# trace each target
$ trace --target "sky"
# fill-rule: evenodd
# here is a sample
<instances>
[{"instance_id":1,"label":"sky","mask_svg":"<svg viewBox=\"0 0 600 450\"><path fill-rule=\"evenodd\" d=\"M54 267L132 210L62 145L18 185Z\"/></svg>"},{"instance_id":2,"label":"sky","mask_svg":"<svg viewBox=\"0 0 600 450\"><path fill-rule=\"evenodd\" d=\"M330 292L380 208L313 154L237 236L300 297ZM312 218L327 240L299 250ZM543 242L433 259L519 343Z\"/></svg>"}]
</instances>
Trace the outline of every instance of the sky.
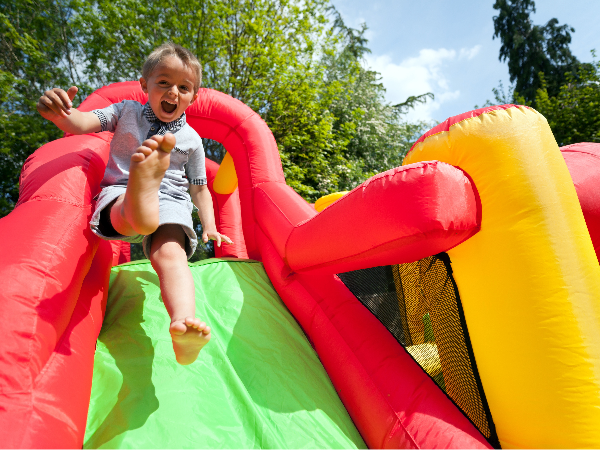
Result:
<instances>
[{"instance_id":1,"label":"sky","mask_svg":"<svg viewBox=\"0 0 600 450\"><path fill-rule=\"evenodd\" d=\"M347 26L358 29L363 21L368 27L367 36L372 53L367 56L367 64L382 75L382 81L386 89L386 99L394 104L404 102L409 96L433 92L435 99L417 107L408 114L408 120L442 121L447 118L473 109L494 98L493 90L501 81L505 89L510 85L507 63L497 60L501 43L498 38L494 39L493 16L498 13L493 8L494 0L463 0L450 2L445 0L330 0L342 15ZM575 28L570 46L572 52L582 62L592 62L591 49L597 49L600 57L600 0L536 0L536 13L532 15L533 24L543 25L552 18L557 18L560 24L567 24Z\"/></svg>"}]
</instances>

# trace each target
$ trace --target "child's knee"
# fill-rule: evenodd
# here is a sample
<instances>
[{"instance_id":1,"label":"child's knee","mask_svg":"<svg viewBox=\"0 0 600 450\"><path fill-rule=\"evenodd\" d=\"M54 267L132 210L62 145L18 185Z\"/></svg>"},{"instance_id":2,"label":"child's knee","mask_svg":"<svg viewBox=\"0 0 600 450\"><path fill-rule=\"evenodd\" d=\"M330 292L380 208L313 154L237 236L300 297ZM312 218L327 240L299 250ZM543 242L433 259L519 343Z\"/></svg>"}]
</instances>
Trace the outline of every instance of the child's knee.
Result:
<instances>
[{"instance_id":1,"label":"child's knee","mask_svg":"<svg viewBox=\"0 0 600 450\"><path fill-rule=\"evenodd\" d=\"M153 266L156 265L163 267L179 265L187 265L187 256L185 248L185 234L180 226L169 227L165 230L162 225L153 235L151 244L150 259Z\"/></svg>"}]
</instances>

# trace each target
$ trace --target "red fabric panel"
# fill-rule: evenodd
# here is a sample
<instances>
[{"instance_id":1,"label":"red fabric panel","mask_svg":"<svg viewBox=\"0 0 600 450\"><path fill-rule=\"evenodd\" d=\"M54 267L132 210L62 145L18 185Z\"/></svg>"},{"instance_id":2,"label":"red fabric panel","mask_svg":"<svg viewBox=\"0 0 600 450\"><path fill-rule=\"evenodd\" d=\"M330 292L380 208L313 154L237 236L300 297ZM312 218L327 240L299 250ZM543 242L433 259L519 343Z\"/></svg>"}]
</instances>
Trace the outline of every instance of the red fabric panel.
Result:
<instances>
[{"instance_id":1,"label":"red fabric panel","mask_svg":"<svg viewBox=\"0 0 600 450\"><path fill-rule=\"evenodd\" d=\"M255 213L258 223L263 230L270 238L279 254L282 259L285 255L285 246L290 235L296 225L305 220L312 218L317 214L315 210L290 187L282 183L274 182L269 183L263 183L255 188Z\"/></svg>"},{"instance_id":2,"label":"red fabric panel","mask_svg":"<svg viewBox=\"0 0 600 450\"><path fill-rule=\"evenodd\" d=\"M463 113L459 115L451 117L431 129L419 138L413 145L411 149L416 145L431 136L445 131L449 131L450 127L465 120L485 114L495 110L506 110L506 109L519 107L520 105L507 104L505 105L497 105L481 108Z\"/></svg>"},{"instance_id":3,"label":"red fabric panel","mask_svg":"<svg viewBox=\"0 0 600 450\"><path fill-rule=\"evenodd\" d=\"M479 230L477 197L470 181L461 170L437 161L430 161L399 167L373 177L309 220L297 226L291 233L286 246L286 259L292 271L300 271L323 267L337 273L362 268L410 262L450 249L473 235Z\"/></svg>"},{"instance_id":4,"label":"red fabric panel","mask_svg":"<svg viewBox=\"0 0 600 450\"><path fill-rule=\"evenodd\" d=\"M561 151L573 180L583 213L597 257L600 263L600 144L596 143L578 143L567 146L561 147Z\"/></svg>"},{"instance_id":5,"label":"red fabric panel","mask_svg":"<svg viewBox=\"0 0 600 450\"><path fill-rule=\"evenodd\" d=\"M215 257L225 257L248 258L245 243L241 221L241 208L239 198L239 191L236 189L233 193L225 195L215 193L213 187L214 179L219 168L219 164L207 158L206 162L208 186L213 200L213 205L217 229L223 234L231 238L234 244L224 244L220 247L215 246Z\"/></svg>"},{"instance_id":6,"label":"red fabric panel","mask_svg":"<svg viewBox=\"0 0 600 450\"><path fill-rule=\"evenodd\" d=\"M54 401L58 404L65 399L53 387L46 391L37 387L51 371L52 364L62 357L57 355L79 306L78 299L99 241L91 232L88 223L92 213L91 199L98 191L98 185L103 174L108 148L106 140L88 136L77 136L54 141L42 147L28 159L22 172L20 200L14 211L0 221L0 234L4 237L0 252L0 273L4 284L0 294L0 317L17 319L0 321L0 332L4 338L0 340L0 410L0 446L8 446L16 438L24 438L25 434L15 430L28 430L28 441L17 445L41 447L46 437L35 434L41 415L54 416L58 413L49 406ZM85 422L85 411L83 416L71 417L65 412L58 420L68 424L79 423L75 428L81 429ZM65 391L73 401L81 405L81 392ZM76 366L70 368L76 376L92 369ZM64 348L61 354L68 359L74 352ZM73 434L68 430L65 435L66 443ZM94 337L87 345L93 349Z\"/></svg>"},{"instance_id":7,"label":"red fabric panel","mask_svg":"<svg viewBox=\"0 0 600 450\"><path fill-rule=\"evenodd\" d=\"M122 241L106 241L110 244L112 252L112 260L111 265L115 266L126 263L131 261L131 247L130 243Z\"/></svg>"},{"instance_id":8,"label":"red fabric panel","mask_svg":"<svg viewBox=\"0 0 600 450\"><path fill-rule=\"evenodd\" d=\"M32 397L33 410L29 422L22 423L23 429L18 432L14 430L10 435L22 437L19 446L26 448L81 448L83 444L91 387L94 354L96 342L103 321L112 256L112 248L108 241L102 241L99 246L90 269L83 283L80 295L69 324L62 336L44 370L36 380Z\"/></svg>"},{"instance_id":9,"label":"red fabric panel","mask_svg":"<svg viewBox=\"0 0 600 450\"><path fill-rule=\"evenodd\" d=\"M256 231L267 273L289 309L308 335L350 415L370 448L490 448L486 440L414 361L388 331L348 290L336 276L323 271L300 274L290 273L274 246L262 232Z\"/></svg>"},{"instance_id":10,"label":"red fabric panel","mask_svg":"<svg viewBox=\"0 0 600 450\"><path fill-rule=\"evenodd\" d=\"M268 127L260 117L244 104L222 93L207 89L200 89L198 100L186 111L188 122L201 136L221 142L233 158L238 179L238 185L242 222L247 253L250 258L259 259L260 253L255 241L255 222L253 202L253 187L260 183L270 181L285 182L276 143Z\"/></svg>"},{"instance_id":11,"label":"red fabric panel","mask_svg":"<svg viewBox=\"0 0 600 450\"><path fill-rule=\"evenodd\" d=\"M351 349L360 365L377 387L380 396L386 399L398 420L394 428L385 434L379 429L379 442L369 446L379 448L489 448L489 443L414 361L383 325L363 306L336 276L322 270L296 275L298 280L316 300L320 307L344 342ZM333 365L327 369L332 380L345 377L353 365L350 361L347 365ZM332 346L327 346L320 354L321 358L325 358L325 352L336 351ZM366 392L356 392L364 403ZM372 419L367 426L378 427L377 421Z\"/></svg>"},{"instance_id":12,"label":"red fabric panel","mask_svg":"<svg viewBox=\"0 0 600 450\"><path fill-rule=\"evenodd\" d=\"M385 400L352 352L321 310L315 300L297 280L290 281L281 276L286 270L285 265L275 249L263 233L258 229L257 236L265 263L265 269L276 289L294 316L307 333L328 373L333 366L344 367L352 366L339 377L341 371L337 370L331 378L352 419L359 429L364 440L370 448L383 448L382 444L385 438L395 426L397 421L393 411ZM404 440L413 445L403 445L407 448L415 448L409 437L404 436Z\"/></svg>"}]
</instances>

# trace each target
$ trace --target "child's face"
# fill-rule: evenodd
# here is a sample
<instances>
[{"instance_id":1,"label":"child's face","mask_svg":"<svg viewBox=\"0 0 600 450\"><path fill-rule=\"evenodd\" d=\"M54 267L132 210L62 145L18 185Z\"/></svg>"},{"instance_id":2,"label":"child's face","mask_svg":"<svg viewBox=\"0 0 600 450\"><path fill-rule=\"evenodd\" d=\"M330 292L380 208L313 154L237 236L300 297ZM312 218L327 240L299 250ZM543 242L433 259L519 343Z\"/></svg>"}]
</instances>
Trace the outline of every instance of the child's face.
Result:
<instances>
[{"instance_id":1,"label":"child's face","mask_svg":"<svg viewBox=\"0 0 600 450\"><path fill-rule=\"evenodd\" d=\"M143 91L148 94L149 103L156 116L163 122L170 122L179 118L192 102L193 103L199 94L194 93L194 86L196 81L196 77L192 69L185 66L179 58L171 56L164 60L156 67L147 80L143 78L139 80Z\"/></svg>"}]
</instances>

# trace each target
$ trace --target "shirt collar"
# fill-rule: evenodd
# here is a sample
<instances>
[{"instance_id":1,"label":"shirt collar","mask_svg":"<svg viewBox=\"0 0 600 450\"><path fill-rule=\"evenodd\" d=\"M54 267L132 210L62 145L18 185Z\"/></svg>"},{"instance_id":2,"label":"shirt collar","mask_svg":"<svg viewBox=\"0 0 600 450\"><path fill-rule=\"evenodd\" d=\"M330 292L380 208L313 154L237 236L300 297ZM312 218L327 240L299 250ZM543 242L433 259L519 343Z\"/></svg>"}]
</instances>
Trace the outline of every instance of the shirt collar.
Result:
<instances>
[{"instance_id":1,"label":"shirt collar","mask_svg":"<svg viewBox=\"0 0 600 450\"><path fill-rule=\"evenodd\" d=\"M167 132L174 133L182 128L186 123L186 116L185 112L177 119L173 121L169 122L164 122L160 121L153 111L148 101L143 108L143 114L148 121L153 124L158 123L160 124L160 130L165 132L155 134L163 134Z\"/></svg>"}]
</instances>

